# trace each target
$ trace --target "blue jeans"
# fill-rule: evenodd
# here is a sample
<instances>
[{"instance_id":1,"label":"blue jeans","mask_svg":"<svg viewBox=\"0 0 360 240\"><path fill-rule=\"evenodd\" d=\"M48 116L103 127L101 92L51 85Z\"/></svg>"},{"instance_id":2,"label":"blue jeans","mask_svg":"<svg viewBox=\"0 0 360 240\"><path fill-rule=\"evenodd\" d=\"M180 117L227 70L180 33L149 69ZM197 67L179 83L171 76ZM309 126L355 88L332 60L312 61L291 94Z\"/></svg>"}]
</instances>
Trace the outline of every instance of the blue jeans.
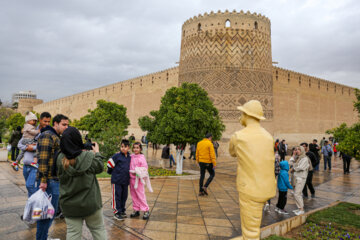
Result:
<instances>
[{"instance_id":1,"label":"blue jeans","mask_svg":"<svg viewBox=\"0 0 360 240\"><path fill-rule=\"evenodd\" d=\"M36 186L36 179L37 171L38 169L34 167L28 165L24 165L23 168L23 175L25 180L25 184L28 191L28 197L29 197L39 189Z\"/></svg>"},{"instance_id":2,"label":"blue jeans","mask_svg":"<svg viewBox=\"0 0 360 240\"><path fill-rule=\"evenodd\" d=\"M48 236L48 231L51 225L53 220L56 215L56 211L58 206L59 196L59 181L55 180L48 180L47 184L47 188L46 190L47 194L52 196L51 204L52 204L55 210L55 213L53 218L52 219L48 219L42 220L37 221L37 225L36 240L47 240ZM40 181L38 181L38 186L40 185Z\"/></svg>"},{"instance_id":3,"label":"blue jeans","mask_svg":"<svg viewBox=\"0 0 360 240\"><path fill-rule=\"evenodd\" d=\"M331 169L331 156L325 156L324 154L324 170L326 170L327 166L327 164L330 171Z\"/></svg>"}]
</instances>

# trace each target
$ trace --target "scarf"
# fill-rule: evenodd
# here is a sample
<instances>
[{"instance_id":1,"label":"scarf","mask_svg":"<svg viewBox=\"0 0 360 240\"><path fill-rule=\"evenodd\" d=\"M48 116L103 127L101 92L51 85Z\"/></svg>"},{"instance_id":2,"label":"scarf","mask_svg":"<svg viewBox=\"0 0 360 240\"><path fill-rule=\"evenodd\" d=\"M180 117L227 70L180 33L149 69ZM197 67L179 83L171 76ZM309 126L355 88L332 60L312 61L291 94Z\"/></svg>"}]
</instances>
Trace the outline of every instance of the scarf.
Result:
<instances>
[{"instance_id":1,"label":"scarf","mask_svg":"<svg viewBox=\"0 0 360 240\"><path fill-rule=\"evenodd\" d=\"M81 154L84 147L82 140L82 138L80 132L74 127L68 127L63 133L60 142L60 146L61 152L65 155L67 159L74 159Z\"/></svg>"}]
</instances>

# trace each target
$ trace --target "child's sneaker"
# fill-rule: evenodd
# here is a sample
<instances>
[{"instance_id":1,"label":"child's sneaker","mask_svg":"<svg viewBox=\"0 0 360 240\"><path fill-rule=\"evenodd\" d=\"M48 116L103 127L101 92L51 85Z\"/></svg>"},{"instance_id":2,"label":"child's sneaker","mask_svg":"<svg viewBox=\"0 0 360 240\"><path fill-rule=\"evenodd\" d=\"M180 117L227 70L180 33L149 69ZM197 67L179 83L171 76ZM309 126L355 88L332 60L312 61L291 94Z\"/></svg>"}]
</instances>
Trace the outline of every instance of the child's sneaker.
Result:
<instances>
[{"instance_id":1,"label":"child's sneaker","mask_svg":"<svg viewBox=\"0 0 360 240\"><path fill-rule=\"evenodd\" d=\"M150 214L150 212L148 211L144 213L143 218L145 220L147 220L149 218Z\"/></svg>"},{"instance_id":2,"label":"child's sneaker","mask_svg":"<svg viewBox=\"0 0 360 240\"><path fill-rule=\"evenodd\" d=\"M127 218L127 216L125 212L123 212L120 214L123 218Z\"/></svg>"},{"instance_id":3,"label":"child's sneaker","mask_svg":"<svg viewBox=\"0 0 360 240\"><path fill-rule=\"evenodd\" d=\"M38 164L34 162L33 162L29 165L36 168L38 168Z\"/></svg>"},{"instance_id":4,"label":"child's sneaker","mask_svg":"<svg viewBox=\"0 0 360 240\"><path fill-rule=\"evenodd\" d=\"M14 161L11 165L15 171L18 171L19 169L18 164L15 162Z\"/></svg>"},{"instance_id":5,"label":"child's sneaker","mask_svg":"<svg viewBox=\"0 0 360 240\"><path fill-rule=\"evenodd\" d=\"M274 211L277 212L279 212L281 210L277 207L275 207Z\"/></svg>"},{"instance_id":6,"label":"child's sneaker","mask_svg":"<svg viewBox=\"0 0 360 240\"><path fill-rule=\"evenodd\" d=\"M140 216L140 212L139 211L135 211L129 216L132 218Z\"/></svg>"},{"instance_id":7,"label":"child's sneaker","mask_svg":"<svg viewBox=\"0 0 360 240\"><path fill-rule=\"evenodd\" d=\"M123 221L124 219L121 215L120 213L116 213L114 216L115 219L118 220Z\"/></svg>"}]
</instances>

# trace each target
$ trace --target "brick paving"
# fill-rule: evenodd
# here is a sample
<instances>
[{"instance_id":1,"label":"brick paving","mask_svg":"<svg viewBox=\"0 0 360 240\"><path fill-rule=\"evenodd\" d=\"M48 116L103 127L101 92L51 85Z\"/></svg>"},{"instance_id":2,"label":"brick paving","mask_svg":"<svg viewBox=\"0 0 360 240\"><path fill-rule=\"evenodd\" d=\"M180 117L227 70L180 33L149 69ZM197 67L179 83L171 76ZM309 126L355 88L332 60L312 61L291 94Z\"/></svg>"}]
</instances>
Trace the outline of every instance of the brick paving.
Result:
<instances>
[{"instance_id":1,"label":"brick paving","mask_svg":"<svg viewBox=\"0 0 360 240\"><path fill-rule=\"evenodd\" d=\"M241 235L238 201L238 194L235 187L236 163L235 159L228 157L219 157L215 178L209 188L209 196L198 196L198 179L180 178L155 178L151 180L154 193L147 192L147 198L151 213L149 220L135 219L128 218L124 221L118 221L114 219L110 204L111 198L110 183L108 179L99 181L101 187L106 228L109 239L174 239L178 240L187 239L227 239ZM34 225L28 225L20 220L26 200L26 190L22 173L13 171L8 162L0 162L0 239L34 239L36 229ZM314 173L314 183L316 191L316 198L305 201L305 210L312 210L326 205L337 200L347 201L360 204L360 163L352 159L351 175L342 175L342 163L338 159L333 162L333 168L331 173L322 171ZM271 224L293 216L293 215L284 216L274 212L274 206L277 201L277 197L271 200L271 212L264 212L262 226ZM64 220L56 219L50 230L50 236L54 238L65 239L66 231L66 225ZM198 170L194 160L185 159L183 169ZM289 212L296 207L293 197L289 194L286 208ZM149 164L158 165L157 157L149 152ZM83 239L92 239L89 231L84 226ZM130 195L127 203L128 215L132 212Z\"/></svg>"}]
</instances>

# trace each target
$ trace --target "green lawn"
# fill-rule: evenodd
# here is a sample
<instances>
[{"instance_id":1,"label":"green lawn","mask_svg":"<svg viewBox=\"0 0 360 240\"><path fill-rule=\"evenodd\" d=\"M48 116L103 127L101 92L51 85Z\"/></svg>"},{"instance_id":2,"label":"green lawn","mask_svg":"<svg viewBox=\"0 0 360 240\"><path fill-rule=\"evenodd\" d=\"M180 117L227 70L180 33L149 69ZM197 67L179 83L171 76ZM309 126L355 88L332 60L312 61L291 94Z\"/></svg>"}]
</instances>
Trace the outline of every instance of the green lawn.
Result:
<instances>
[{"instance_id":1,"label":"green lawn","mask_svg":"<svg viewBox=\"0 0 360 240\"><path fill-rule=\"evenodd\" d=\"M349 239L360 239L360 205L349 203L339 203L338 205L319 211L308 216L306 224L305 224L299 228L294 230L287 234L293 237L295 237L291 239L305 239L309 240L311 239L315 240L320 239L332 240ZM290 238L285 238L277 236L271 236L265 239L270 240L287 240Z\"/></svg>"}]
</instances>

